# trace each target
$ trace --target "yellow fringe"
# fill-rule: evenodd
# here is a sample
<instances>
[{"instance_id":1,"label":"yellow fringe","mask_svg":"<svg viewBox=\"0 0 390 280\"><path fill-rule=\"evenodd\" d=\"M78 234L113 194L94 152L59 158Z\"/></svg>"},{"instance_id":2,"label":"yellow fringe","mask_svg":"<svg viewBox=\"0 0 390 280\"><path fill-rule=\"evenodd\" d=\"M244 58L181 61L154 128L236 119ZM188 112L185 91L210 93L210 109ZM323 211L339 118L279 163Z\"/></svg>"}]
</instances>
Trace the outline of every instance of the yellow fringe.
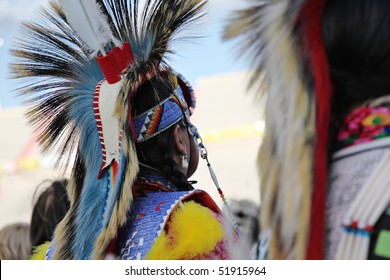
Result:
<instances>
[{"instance_id":1,"label":"yellow fringe","mask_svg":"<svg viewBox=\"0 0 390 280\"><path fill-rule=\"evenodd\" d=\"M211 252L222 239L224 235L223 228L221 224L213 214L211 210L195 202L191 201L183 204L180 208L176 209L172 215L170 223L168 224L169 228L168 232L164 231L156 241L147 255L145 259L154 260L166 260L193 259L205 255Z\"/></svg>"},{"instance_id":2,"label":"yellow fringe","mask_svg":"<svg viewBox=\"0 0 390 280\"><path fill-rule=\"evenodd\" d=\"M29 259L30 260L45 260L46 253L50 244L50 242L45 242L45 243L39 246L35 247L33 253Z\"/></svg>"}]
</instances>

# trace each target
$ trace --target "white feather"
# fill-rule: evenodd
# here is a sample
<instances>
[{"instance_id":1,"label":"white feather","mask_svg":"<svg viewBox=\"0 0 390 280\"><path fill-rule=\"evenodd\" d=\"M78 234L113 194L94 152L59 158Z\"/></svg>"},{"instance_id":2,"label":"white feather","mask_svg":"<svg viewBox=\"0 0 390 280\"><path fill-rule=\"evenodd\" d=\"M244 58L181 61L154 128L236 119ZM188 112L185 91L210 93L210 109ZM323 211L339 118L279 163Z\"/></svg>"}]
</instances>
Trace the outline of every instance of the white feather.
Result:
<instances>
[{"instance_id":1,"label":"white feather","mask_svg":"<svg viewBox=\"0 0 390 280\"><path fill-rule=\"evenodd\" d=\"M100 5L94 0L58 0L66 17L67 21L71 27L85 44L87 49L91 51L91 55L92 57L96 56L99 51L105 56L104 46L108 44L111 41L115 42L115 40L106 17L102 12Z\"/></svg>"},{"instance_id":2,"label":"white feather","mask_svg":"<svg viewBox=\"0 0 390 280\"><path fill-rule=\"evenodd\" d=\"M292 23L285 18L290 6L290 1L277 1L263 9L259 26L263 39L267 42L264 48L264 62L269 81L266 111L266 131L261 150L260 165L262 180L261 194L263 202L261 222L263 230L270 230L283 248L278 248L277 257L297 259L305 258L306 243L308 238L308 219L310 212L312 154L313 152L311 144L315 129L314 104L306 90L299 63L296 57L293 38Z\"/></svg>"}]
</instances>

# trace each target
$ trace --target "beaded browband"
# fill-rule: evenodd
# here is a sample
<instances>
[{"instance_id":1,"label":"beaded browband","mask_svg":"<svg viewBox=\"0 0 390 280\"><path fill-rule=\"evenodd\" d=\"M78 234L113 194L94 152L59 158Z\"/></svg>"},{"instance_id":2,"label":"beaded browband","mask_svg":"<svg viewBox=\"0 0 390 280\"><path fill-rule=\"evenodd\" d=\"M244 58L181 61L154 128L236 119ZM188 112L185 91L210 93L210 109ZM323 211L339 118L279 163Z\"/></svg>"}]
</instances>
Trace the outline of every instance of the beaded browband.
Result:
<instances>
[{"instance_id":1,"label":"beaded browband","mask_svg":"<svg viewBox=\"0 0 390 280\"><path fill-rule=\"evenodd\" d=\"M171 95L152 108L134 117L133 121L136 135L137 143L143 142L155 136L168 129L179 121L183 116L185 111L188 110L191 116L193 110L195 107L195 100L192 88L188 82L179 74L174 72L169 72L169 78L175 88Z\"/></svg>"}]
</instances>

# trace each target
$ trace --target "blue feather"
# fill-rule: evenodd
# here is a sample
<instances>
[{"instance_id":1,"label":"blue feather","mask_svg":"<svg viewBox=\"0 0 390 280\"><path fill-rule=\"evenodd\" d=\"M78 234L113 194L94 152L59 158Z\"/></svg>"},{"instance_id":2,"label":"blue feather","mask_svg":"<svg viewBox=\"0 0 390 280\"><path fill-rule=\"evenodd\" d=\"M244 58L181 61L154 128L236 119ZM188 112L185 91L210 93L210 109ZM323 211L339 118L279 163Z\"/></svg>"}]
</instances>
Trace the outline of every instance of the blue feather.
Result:
<instances>
[{"instance_id":1,"label":"blue feather","mask_svg":"<svg viewBox=\"0 0 390 280\"><path fill-rule=\"evenodd\" d=\"M104 226L107 226L110 221L117 199L121 190L122 182L123 182L122 175L125 169L125 157L122 150L121 150L121 154L119 167L117 177L118 178L115 184L113 192L112 199L107 207L107 208L104 219Z\"/></svg>"},{"instance_id":2,"label":"blue feather","mask_svg":"<svg viewBox=\"0 0 390 280\"><path fill-rule=\"evenodd\" d=\"M75 237L72 248L76 259L90 259L95 243L103 227L102 222L107 194L107 189L109 186L109 177L105 173L99 181L98 176L102 160L102 153L100 141L93 108L93 99L96 84L104 78L99 66L96 62L91 62L87 67L79 69L79 71L88 73L88 75L81 75L90 78L83 84L79 83L75 87L69 114L73 120L77 123L81 133L79 147L79 153L85 162L86 172L80 200L78 203L78 214L75 223Z\"/></svg>"}]
</instances>

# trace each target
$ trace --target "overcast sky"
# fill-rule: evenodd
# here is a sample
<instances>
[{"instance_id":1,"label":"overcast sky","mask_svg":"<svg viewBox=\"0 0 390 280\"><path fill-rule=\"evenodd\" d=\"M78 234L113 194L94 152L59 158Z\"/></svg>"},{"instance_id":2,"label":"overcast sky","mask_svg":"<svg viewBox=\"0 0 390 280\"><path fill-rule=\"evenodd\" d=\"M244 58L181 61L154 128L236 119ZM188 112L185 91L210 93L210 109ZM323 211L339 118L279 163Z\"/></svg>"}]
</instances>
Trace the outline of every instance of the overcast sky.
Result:
<instances>
[{"instance_id":1,"label":"overcast sky","mask_svg":"<svg viewBox=\"0 0 390 280\"><path fill-rule=\"evenodd\" d=\"M237 62L233 47L231 43L222 42L221 37L222 31L232 11L244 5L246 0L210 0L207 7L208 13L204 19L204 23L199 27L197 33L205 37L198 40L193 44L188 43L180 44L176 50L179 56L175 56L172 62L173 67L184 75L194 86L200 77L238 71L247 68L243 62ZM8 107L16 105L20 102L10 90L15 87L10 81L6 79L8 60L8 49L20 20L31 17L36 6L47 2L47 0L0 0L0 107Z\"/></svg>"}]
</instances>

